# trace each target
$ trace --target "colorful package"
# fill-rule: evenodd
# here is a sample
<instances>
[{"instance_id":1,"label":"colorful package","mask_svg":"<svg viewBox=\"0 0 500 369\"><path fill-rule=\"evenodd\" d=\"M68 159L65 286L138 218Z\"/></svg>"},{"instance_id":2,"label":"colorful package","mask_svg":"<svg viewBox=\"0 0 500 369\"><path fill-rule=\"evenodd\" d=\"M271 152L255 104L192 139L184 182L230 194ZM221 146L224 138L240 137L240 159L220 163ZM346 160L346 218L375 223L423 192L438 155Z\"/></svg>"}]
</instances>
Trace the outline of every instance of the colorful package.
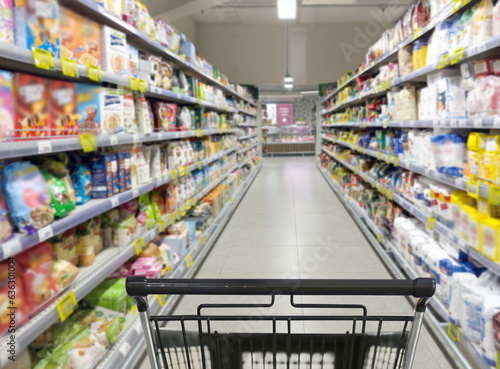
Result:
<instances>
[{"instance_id":1,"label":"colorful package","mask_svg":"<svg viewBox=\"0 0 500 369\"><path fill-rule=\"evenodd\" d=\"M136 26L135 19L135 0L122 0L122 12L121 16L124 21L131 25L135 27Z\"/></svg>"},{"instance_id":2,"label":"colorful package","mask_svg":"<svg viewBox=\"0 0 500 369\"><path fill-rule=\"evenodd\" d=\"M21 283L20 268L17 268L16 261L6 260L0 263L0 334L6 331L11 323L11 319L9 315L12 309L9 308L9 292L10 290L8 281L9 271L9 266L15 268L15 272L16 280L20 282L16 284L15 288L14 305L17 307L15 311L15 318L16 326L21 326L27 316L30 307L27 302L23 285L23 283ZM17 363L18 358L16 357L14 364Z\"/></svg>"},{"instance_id":3,"label":"colorful package","mask_svg":"<svg viewBox=\"0 0 500 369\"><path fill-rule=\"evenodd\" d=\"M12 94L12 90L13 76L12 72L0 70L0 102L1 100L0 109L0 142L6 140L12 136L14 127L14 104Z\"/></svg>"},{"instance_id":4,"label":"colorful package","mask_svg":"<svg viewBox=\"0 0 500 369\"><path fill-rule=\"evenodd\" d=\"M78 129L81 134L93 134L100 133L101 119L101 111L100 98L101 88L96 85L76 83L77 91L77 107Z\"/></svg>"},{"instance_id":5,"label":"colorful package","mask_svg":"<svg viewBox=\"0 0 500 369\"><path fill-rule=\"evenodd\" d=\"M12 218L20 231L30 233L36 233L37 230L51 223L54 218L53 210L50 204L50 196L46 189L46 184L44 179L37 168L28 162L16 162L5 167L5 191L8 207L11 211Z\"/></svg>"},{"instance_id":6,"label":"colorful package","mask_svg":"<svg viewBox=\"0 0 500 369\"><path fill-rule=\"evenodd\" d=\"M13 7L13 0L0 0L0 42L4 42L12 44L14 43L14 30Z\"/></svg>"},{"instance_id":7,"label":"colorful package","mask_svg":"<svg viewBox=\"0 0 500 369\"><path fill-rule=\"evenodd\" d=\"M12 225L9 220L8 211L9 213L5 194L4 185L4 174L5 164L2 162L0 162L0 242L3 242L13 236L13 229Z\"/></svg>"},{"instance_id":8,"label":"colorful package","mask_svg":"<svg viewBox=\"0 0 500 369\"><path fill-rule=\"evenodd\" d=\"M74 83L65 81L51 80L47 80L48 102L48 125L51 131L51 136L57 136L74 135L78 134L76 102L77 98L76 93L76 87Z\"/></svg>"},{"instance_id":9,"label":"colorful package","mask_svg":"<svg viewBox=\"0 0 500 369\"><path fill-rule=\"evenodd\" d=\"M134 239L134 235L136 234L137 228L137 223L136 219L134 215L130 215L129 217L122 221L118 222L113 225L113 239L114 245L120 247L129 245Z\"/></svg>"},{"instance_id":10,"label":"colorful package","mask_svg":"<svg viewBox=\"0 0 500 369\"><path fill-rule=\"evenodd\" d=\"M15 258L21 270L22 280L25 288L25 292L28 302L32 308L51 297L56 291L53 279L51 274L52 254L52 250L51 245L47 242L43 242L20 254Z\"/></svg>"},{"instance_id":11,"label":"colorful package","mask_svg":"<svg viewBox=\"0 0 500 369\"><path fill-rule=\"evenodd\" d=\"M123 33L106 26L101 27L102 69L104 70L118 75L127 76L129 75L128 68L128 52L127 48L126 35Z\"/></svg>"},{"instance_id":12,"label":"colorful package","mask_svg":"<svg viewBox=\"0 0 500 369\"><path fill-rule=\"evenodd\" d=\"M16 45L27 49L31 49L38 48L50 52L54 58L59 58L59 47L60 43L59 36L59 6L57 0L21 0L14 3L14 24L15 30L14 37Z\"/></svg>"},{"instance_id":13,"label":"colorful package","mask_svg":"<svg viewBox=\"0 0 500 369\"><path fill-rule=\"evenodd\" d=\"M138 69L139 71L139 53L138 49L131 45L127 44L128 54L128 62L130 77L137 78L139 78ZM125 0L123 1L127 1L129 0Z\"/></svg>"},{"instance_id":14,"label":"colorful package","mask_svg":"<svg viewBox=\"0 0 500 369\"><path fill-rule=\"evenodd\" d=\"M47 169L43 169L40 171L47 184L47 189L51 196L52 208L53 206L55 218L59 218L65 216L70 212L76 208L67 191L62 181L56 177L50 174Z\"/></svg>"},{"instance_id":15,"label":"colorful package","mask_svg":"<svg viewBox=\"0 0 500 369\"><path fill-rule=\"evenodd\" d=\"M176 206L176 194L175 185L173 181L172 181L168 183L166 190L166 210L168 214L172 214L175 210Z\"/></svg>"},{"instance_id":16,"label":"colorful package","mask_svg":"<svg viewBox=\"0 0 500 369\"><path fill-rule=\"evenodd\" d=\"M106 134L112 134L123 133L123 89L103 88L100 100L100 106L102 122L102 132Z\"/></svg>"},{"instance_id":17,"label":"colorful package","mask_svg":"<svg viewBox=\"0 0 500 369\"><path fill-rule=\"evenodd\" d=\"M156 190L151 191L151 196L150 201L152 205L153 213L155 220L158 222L165 213L165 205L161 198L160 193Z\"/></svg>"},{"instance_id":18,"label":"colorful package","mask_svg":"<svg viewBox=\"0 0 500 369\"><path fill-rule=\"evenodd\" d=\"M104 0L104 5L107 10L111 13L116 16L121 17L122 9L122 5L121 0Z\"/></svg>"},{"instance_id":19,"label":"colorful package","mask_svg":"<svg viewBox=\"0 0 500 369\"><path fill-rule=\"evenodd\" d=\"M154 225L154 218L153 209L149 198L149 194L144 194L140 196L139 197L139 210L145 213L147 217L147 229L152 229Z\"/></svg>"},{"instance_id":20,"label":"colorful package","mask_svg":"<svg viewBox=\"0 0 500 369\"><path fill-rule=\"evenodd\" d=\"M15 115L15 123L14 127L16 137L35 137L39 138L48 136L47 115L47 94L45 82L43 78L21 73L15 73L13 81Z\"/></svg>"},{"instance_id":21,"label":"colorful package","mask_svg":"<svg viewBox=\"0 0 500 369\"><path fill-rule=\"evenodd\" d=\"M95 261L95 252L93 243L94 239L92 229L92 219L77 226L76 231L78 237L77 254L78 252L79 265L84 266L88 266L92 265Z\"/></svg>"},{"instance_id":22,"label":"colorful package","mask_svg":"<svg viewBox=\"0 0 500 369\"><path fill-rule=\"evenodd\" d=\"M146 100L144 96L140 95L135 95L135 108L136 122L138 126L140 133L144 134L148 134L152 133L152 122L150 121L149 112Z\"/></svg>"},{"instance_id":23,"label":"colorful package","mask_svg":"<svg viewBox=\"0 0 500 369\"><path fill-rule=\"evenodd\" d=\"M50 241L52 247L53 253L59 258L67 261L71 263L76 266L79 266L77 248L78 243L78 239L76 233L77 230L76 227L68 230L54 237Z\"/></svg>"},{"instance_id":24,"label":"colorful package","mask_svg":"<svg viewBox=\"0 0 500 369\"><path fill-rule=\"evenodd\" d=\"M177 111L177 104L172 104L160 102L154 103L154 108L156 128L159 131L175 131L175 123Z\"/></svg>"},{"instance_id":25,"label":"colorful package","mask_svg":"<svg viewBox=\"0 0 500 369\"><path fill-rule=\"evenodd\" d=\"M92 177L92 189L91 198L106 198L114 195L114 175L117 171L115 154L107 154L93 156L91 160L92 166L91 165ZM114 164L116 168L112 168Z\"/></svg>"},{"instance_id":26,"label":"colorful package","mask_svg":"<svg viewBox=\"0 0 500 369\"><path fill-rule=\"evenodd\" d=\"M130 152L126 151L122 152L118 152L116 155L117 157L118 169L118 173L119 193L124 192L132 188L131 177L131 159Z\"/></svg>"}]
</instances>

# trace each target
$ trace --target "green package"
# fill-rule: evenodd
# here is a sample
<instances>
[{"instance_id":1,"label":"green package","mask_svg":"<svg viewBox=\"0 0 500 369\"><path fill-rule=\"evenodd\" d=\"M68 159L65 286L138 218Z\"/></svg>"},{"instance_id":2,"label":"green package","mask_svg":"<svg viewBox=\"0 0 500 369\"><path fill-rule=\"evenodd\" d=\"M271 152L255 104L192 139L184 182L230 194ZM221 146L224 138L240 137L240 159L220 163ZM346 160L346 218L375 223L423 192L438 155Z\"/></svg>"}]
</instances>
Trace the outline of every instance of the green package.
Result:
<instances>
[{"instance_id":1,"label":"green package","mask_svg":"<svg viewBox=\"0 0 500 369\"><path fill-rule=\"evenodd\" d=\"M57 218L63 217L76 208L75 204L72 200L62 180L61 180L49 173L48 169L41 169L40 171L45 180L47 184L47 188L50 194L52 206L54 210L54 216Z\"/></svg>"}]
</instances>

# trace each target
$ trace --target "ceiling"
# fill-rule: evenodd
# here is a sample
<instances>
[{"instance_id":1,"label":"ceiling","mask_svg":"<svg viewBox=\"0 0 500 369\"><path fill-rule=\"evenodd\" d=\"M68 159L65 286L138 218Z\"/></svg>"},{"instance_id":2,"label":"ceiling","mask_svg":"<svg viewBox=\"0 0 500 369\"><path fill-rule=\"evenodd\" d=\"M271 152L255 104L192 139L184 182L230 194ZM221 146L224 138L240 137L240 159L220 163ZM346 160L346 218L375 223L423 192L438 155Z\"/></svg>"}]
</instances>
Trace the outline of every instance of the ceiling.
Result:
<instances>
[{"instance_id":1,"label":"ceiling","mask_svg":"<svg viewBox=\"0 0 500 369\"><path fill-rule=\"evenodd\" d=\"M278 25L283 24L284 20L278 19L277 8L277 0L193 0L189 1L175 0L164 1L154 0L148 0L147 5L153 17L161 15L164 20L168 22L191 16L195 22L202 23L229 24L258 25ZM396 22L415 0L297 0L298 5L297 12L297 19L292 21L291 24L332 23L351 23L372 21L377 19L375 15L383 11L384 23Z\"/></svg>"}]
</instances>

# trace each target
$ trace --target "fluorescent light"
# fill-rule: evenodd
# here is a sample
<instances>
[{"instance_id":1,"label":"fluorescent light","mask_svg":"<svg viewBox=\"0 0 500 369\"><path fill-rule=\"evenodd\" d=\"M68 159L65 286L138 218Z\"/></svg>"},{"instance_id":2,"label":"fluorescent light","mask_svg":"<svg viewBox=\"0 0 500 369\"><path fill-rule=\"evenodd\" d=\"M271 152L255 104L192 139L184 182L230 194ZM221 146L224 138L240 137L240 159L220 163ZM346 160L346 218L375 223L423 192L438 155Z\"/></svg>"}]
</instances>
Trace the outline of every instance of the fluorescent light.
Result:
<instances>
[{"instance_id":1,"label":"fluorescent light","mask_svg":"<svg viewBox=\"0 0 500 369\"><path fill-rule=\"evenodd\" d=\"M293 77L292 77L288 75L287 74L284 78L284 83L293 83Z\"/></svg>"},{"instance_id":2,"label":"fluorescent light","mask_svg":"<svg viewBox=\"0 0 500 369\"><path fill-rule=\"evenodd\" d=\"M284 86L285 89L292 89L293 87L293 83L285 83Z\"/></svg>"},{"instance_id":3,"label":"fluorescent light","mask_svg":"<svg viewBox=\"0 0 500 369\"><path fill-rule=\"evenodd\" d=\"M296 13L297 7L296 0L278 0L278 15L279 19L295 19L296 17Z\"/></svg>"},{"instance_id":4,"label":"fluorescent light","mask_svg":"<svg viewBox=\"0 0 500 369\"><path fill-rule=\"evenodd\" d=\"M313 91L301 91L301 94L317 94L320 92L316 90Z\"/></svg>"}]
</instances>

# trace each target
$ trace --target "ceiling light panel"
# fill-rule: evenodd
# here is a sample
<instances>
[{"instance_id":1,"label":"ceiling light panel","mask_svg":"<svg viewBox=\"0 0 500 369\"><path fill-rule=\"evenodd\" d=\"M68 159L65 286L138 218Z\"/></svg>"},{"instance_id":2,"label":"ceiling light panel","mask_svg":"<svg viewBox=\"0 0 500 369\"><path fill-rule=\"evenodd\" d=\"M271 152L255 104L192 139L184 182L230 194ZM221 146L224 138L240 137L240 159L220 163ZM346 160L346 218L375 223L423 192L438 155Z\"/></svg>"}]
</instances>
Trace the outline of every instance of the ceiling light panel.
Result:
<instances>
[{"instance_id":1,"label":"ceiling light panel","mask_svg":"<svg viewBox=\"0 0 500 369\"><path fill-rule=\"evenodd\" d=\"M297 6L297 1L295 0L278 0L277 4L278 6L278 17L281 19L294 19L296 18Z\"/></svg>"}]
</instances>

